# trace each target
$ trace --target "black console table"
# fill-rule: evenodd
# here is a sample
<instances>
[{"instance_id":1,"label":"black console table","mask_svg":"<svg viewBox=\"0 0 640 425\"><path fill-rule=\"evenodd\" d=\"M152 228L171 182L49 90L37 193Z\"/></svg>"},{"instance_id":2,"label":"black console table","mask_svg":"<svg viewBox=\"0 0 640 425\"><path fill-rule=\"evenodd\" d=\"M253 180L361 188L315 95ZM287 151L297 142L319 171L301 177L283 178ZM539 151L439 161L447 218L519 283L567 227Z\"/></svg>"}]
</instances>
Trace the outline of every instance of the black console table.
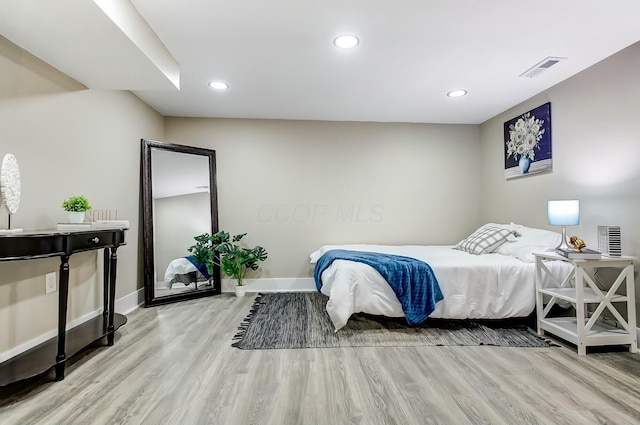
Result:
<instances>
[{"instance_id":1,"label":"black console table","mask_svg":"<svg viewBox=\"0 0 640 425\"><path fill-rule=\"evenodd\" d=\"M64 379L66 360L92 343L107 337L107 345L114 345L114 331L126 323L126 316L114 313L115 303L117 252L118 247L125 244L125 229L117 229L97 229L74 231L28 231L17 233L0 235L0 261L26 260L53 257L60 257L61 261L59 273L58 330L57 336L0 364L0 386L39 375L55 366L55 381ZM104 249L104 307L103 314L66 332L69 279L69 257L75 252Z\"/></svg>"}]
</instances>

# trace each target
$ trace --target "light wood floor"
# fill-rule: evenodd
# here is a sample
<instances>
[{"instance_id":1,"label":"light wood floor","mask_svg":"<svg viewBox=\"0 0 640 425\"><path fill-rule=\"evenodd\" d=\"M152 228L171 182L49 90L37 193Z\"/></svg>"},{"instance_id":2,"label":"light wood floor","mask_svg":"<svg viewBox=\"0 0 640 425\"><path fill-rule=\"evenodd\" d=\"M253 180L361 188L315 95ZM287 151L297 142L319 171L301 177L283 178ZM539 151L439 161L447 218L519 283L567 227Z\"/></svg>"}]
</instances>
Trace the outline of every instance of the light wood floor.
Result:
<instances>
[{"instance_id":1,"label":"light wood floor","mask_svg":"<svg viewBox=\"0 0 640 425\"><path fill-rule=\"evenodd\" d=\"M579 358L573 348L428 347L316 349L244 351L230 347L231 338L252 304L253 296L242 298L226 295L140 310L129 315L129 322L117 333L115 346L92 349L68 367L65 381L51 382L52 374L34 383L14 385L3 389L0 395L0 424L239 424L367 424L632 424L640 424L640 355L626 352L596 352Z\"/></svg>"}]
</instances>

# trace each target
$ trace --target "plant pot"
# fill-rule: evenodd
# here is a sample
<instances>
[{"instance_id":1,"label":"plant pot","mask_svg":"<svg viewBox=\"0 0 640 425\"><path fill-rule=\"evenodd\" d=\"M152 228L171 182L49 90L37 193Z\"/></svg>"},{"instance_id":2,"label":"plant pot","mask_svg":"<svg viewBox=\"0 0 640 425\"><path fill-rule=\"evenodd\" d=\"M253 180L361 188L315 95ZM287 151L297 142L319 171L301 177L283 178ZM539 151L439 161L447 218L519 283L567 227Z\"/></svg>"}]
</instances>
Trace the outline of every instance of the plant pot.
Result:
<instances>
[{"instance_id":1,"label":"plant pot","mask_svg":"<svg viewBox=\"0 0 640 425\"><path fill-rule=\"evenodd\" d=\"M237 297L244 297L246 293L246 285L239 286L241 285L236 285L235 288L235 293Z\"/></svg>"},{"instance_id":2,"label":"plant pot","mask_svg":"<svg viewBox=\"0 0 640 425\"><path fill-rule=\"evenodd\" d=\"M70 211L69 213L68 211L69 217L69 223L80 223L84 222L85 217L85 213L84 211L80 212Z\"/></svg>"}]
</instances>

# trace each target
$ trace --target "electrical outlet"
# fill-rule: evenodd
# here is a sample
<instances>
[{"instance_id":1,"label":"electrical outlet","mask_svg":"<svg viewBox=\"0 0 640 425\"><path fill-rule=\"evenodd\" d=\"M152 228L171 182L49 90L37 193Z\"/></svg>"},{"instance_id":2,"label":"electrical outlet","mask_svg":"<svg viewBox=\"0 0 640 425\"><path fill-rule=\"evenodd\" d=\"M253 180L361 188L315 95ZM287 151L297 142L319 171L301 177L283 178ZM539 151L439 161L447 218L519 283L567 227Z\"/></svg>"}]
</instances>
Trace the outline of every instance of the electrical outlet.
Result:
<instances>
[{"instance_id":1,"label":"electrical outlet","mask_svg":"<svg viewBox=\"0 0 640 425\"><path fill-rule=\"evenodd\" d=\"M51 273L46 274L45 279L46 286L45 287L46 293L56 292L57 277L55 272L51 272Z\"/></svg>"}]
</instances>

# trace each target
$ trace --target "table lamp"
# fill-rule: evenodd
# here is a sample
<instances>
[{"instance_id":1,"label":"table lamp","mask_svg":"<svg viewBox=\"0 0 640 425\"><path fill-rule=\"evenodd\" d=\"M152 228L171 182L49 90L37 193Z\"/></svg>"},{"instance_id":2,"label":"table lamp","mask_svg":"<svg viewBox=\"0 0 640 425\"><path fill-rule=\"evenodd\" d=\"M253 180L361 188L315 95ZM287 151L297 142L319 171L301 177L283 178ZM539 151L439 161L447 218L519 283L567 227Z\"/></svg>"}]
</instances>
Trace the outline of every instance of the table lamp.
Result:
<instances>
[{"instance_id":1,"label":"table lamp","mask_svg":"<svg viewBox=\"0 0 640 425\"><path fill-rule=\"evenodd\" d=\"M566 226L574 226L579 224L580 215L579 214L579 200L556 200L552 201L548 201L548 223L551 225L555 225L562 226L562 237L561 242L555 249L569 250L573 249L567 244L566 230Z\"/></svg>"}]
</instances>

